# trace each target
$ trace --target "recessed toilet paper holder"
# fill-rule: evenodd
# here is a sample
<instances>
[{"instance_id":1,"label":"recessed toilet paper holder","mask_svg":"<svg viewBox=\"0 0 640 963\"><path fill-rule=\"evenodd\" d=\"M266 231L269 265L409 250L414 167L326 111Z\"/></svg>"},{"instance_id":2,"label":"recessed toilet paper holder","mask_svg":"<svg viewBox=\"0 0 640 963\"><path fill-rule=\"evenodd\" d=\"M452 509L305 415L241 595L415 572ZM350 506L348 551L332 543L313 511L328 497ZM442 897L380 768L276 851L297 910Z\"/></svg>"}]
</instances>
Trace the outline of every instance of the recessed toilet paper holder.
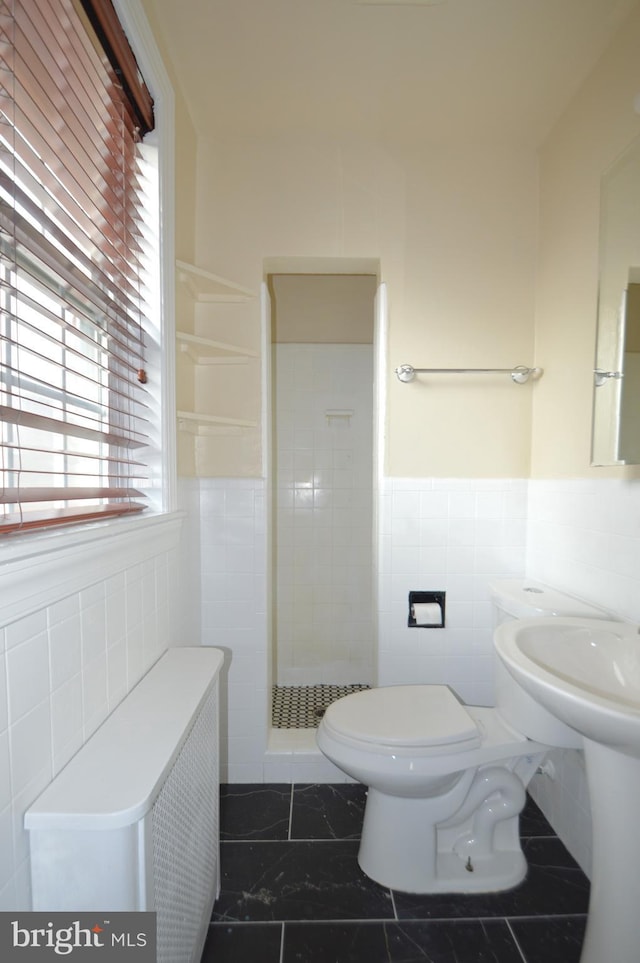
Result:
<instances>
[{"instance_id":1,"label":"recessed toilet paper holder","mask_svg":"<svg viewBox=\"0 0 640 963\"><path fill-rule=\"evenodd\" d=\"M408 598L409 610L407 627L426 628L445 628L445 607L446 591L410 591ZM439 621L434 620L427 622L416 619L414 606L422 606L420 605L438 606L441 614ZM437 618L437 613L434 609L433 613Z\"/></svg>"}]
</instances>

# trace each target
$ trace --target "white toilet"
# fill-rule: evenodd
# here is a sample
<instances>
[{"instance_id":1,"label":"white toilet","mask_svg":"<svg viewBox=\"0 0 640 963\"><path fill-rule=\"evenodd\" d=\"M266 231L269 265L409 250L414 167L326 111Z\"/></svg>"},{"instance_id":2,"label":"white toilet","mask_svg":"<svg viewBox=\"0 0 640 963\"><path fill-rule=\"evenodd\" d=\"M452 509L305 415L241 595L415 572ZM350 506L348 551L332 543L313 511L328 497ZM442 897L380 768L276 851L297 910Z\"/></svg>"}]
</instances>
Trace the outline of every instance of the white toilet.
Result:
<instances>
[{"instance_id":1,"label":"white toilet","mask_svg":"<svg viewBox=\"0 0 640 963\"><path fill-rule=\"evenodd\" d=\"M351 777L369 787L358 860L363 871L377 882L400 891L419 893L495 891L512 887L525 877L527 865L520 844L518 817L525 803L525 789L550 745L580 746L580 739L559 742L555 732L549 731L549 742L532 742L514 726L538 707L512 703L510 686L497 669L496 708L463 706L450 688L440 685L395 685L356 692L329 705L317 731L317 744L326 757ZM547 587L522 580L504 580L491 585L496 624L511 618L554 615L604 617L603 612ZM536 717L538 737L545 736Z\"/></svg>"}]
</instances>

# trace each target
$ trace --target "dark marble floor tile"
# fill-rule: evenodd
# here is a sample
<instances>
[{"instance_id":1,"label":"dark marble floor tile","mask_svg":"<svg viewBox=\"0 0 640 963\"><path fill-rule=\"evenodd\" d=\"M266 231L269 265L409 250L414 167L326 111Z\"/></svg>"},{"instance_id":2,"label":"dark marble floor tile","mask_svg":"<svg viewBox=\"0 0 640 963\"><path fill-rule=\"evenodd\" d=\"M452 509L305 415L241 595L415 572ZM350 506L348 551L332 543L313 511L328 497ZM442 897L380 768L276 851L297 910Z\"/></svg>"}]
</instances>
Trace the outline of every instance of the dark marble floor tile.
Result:
<instances>
[{"instance_id":1,"label":"dark marble floor tile","mask_svg":"<svg viewBox=\"0 0 640 963\"><path fill-rule=\"evenodd\" d=\"M590 882L557 838L532 837L523 841L523 849L529 865L527 878L515 888L497 893L434 895L417 895L394 892L395 903L399 919L513 917L539 915L565 915L587 913Z\"/></svg>"},{"instance_id":2,"label":"dark marble floor tile","mask_svg":"<svg viewBox=\"0 0 640 963\"><path fill-rule=\"evenodd\" d=\"M291 798L291 784L235 784L220 786L220 840L260 839L275 840L288 838Z\"/></svg>"},{"instance_id":3,"label":"dark marble floor tile","mask_svg":"<svg viewBox=\"0 0 640 963\"><path fill-rule=\"evenodd\" d=\"M280 963L282 932L282 923L259 923L255 924L212 924L209 928L205 945L200 963L264 963Z\"/></svg>"},{"instance_id":4,"label":"dark marble floor tile","mask_svg":"<svg viewBox=\"0 0 640 963\"><path fill-rule=\"evenodd\" d=\"M586 917L551 918L541 917L534 919L509 921L527 963L579 963L586 924Z\"/></svg>"},{"instance_id":5,"label":"dark marble floor tile","mask_svg":"<svg viewBox=\"0 0 640 963\"><path fill-rule=\"evenodd\" d=\"M503 921L459 921L461 922L369 923L285 924L283 963L522 963L522 958L507 926Z\"/></svg>"},{"instance_id":6,"label":"dark marble floor tile","mask_svg":"<svg viewBox=\"0 0 640 963\"><path fill-rule=\"evenodd\" d=\"M532 798L528 796L525 805L520 817L520 837L541 836L556 836L555 832L538 806Z\"/></svg>"},{"instance_id":7,"label":"dark marble floor tile","mask_svg":"<svg viewBox=\"0 0 640 963\"><path fill-rule=\"evenodd\" d=\"M294 786L291 831L291 839L360 839L366 796L366 788L359 784L312 784Z\"/></svg>"},{"instance_id":8,"label":"dark marble floor tile","mask_svg":"<svg viewBox=\"0 0 640 963\"><path fill-rule=\"evenodd\" d=\"M216 921L230 921L380 919L393 918L393 907L390 892L367 878L357 864L358 843L349 841L321 841L313 842L292 841L288 842L224 842L221 847L222 891L214 907L212 919Z\"/></svg>"}]
</instances>

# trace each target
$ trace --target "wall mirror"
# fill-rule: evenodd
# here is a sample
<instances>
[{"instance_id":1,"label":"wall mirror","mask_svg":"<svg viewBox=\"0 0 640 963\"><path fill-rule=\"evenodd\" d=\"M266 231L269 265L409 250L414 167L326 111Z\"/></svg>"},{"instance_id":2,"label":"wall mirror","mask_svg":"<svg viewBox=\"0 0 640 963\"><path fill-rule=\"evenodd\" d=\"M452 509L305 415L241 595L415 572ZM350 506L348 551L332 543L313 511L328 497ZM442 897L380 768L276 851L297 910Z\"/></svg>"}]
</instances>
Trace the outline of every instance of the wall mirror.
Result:
<instances>
[{"instance_id":1,"label":"wall mirror","mask_svg":"<svg viewBox=\"0 0 640 963\"><path fill-rule=\"evenodd\" d=\"M600 254L597 337L593 392L592 465L640 465L640 139L639 137L603 175L601 187Z\"/></svg>"}]
</instances>

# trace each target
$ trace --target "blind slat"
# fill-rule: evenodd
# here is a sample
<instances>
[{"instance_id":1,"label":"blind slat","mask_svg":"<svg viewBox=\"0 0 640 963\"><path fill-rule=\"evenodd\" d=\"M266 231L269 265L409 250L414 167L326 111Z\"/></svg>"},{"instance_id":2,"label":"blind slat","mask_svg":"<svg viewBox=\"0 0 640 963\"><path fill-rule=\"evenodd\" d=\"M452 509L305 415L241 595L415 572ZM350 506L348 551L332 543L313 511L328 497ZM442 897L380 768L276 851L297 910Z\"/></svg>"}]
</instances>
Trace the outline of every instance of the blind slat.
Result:
<instances>
[{"instance_id":1,"label":"blind slat","mask_svg":"<svg viewBox=\"0 0 640 963\"><path fill-rule=\"evenodd\" d=\"M75 522L84 522L139 513L145 509L145 505L137 503L108 503L110 504L59 509L50 512L16 513L9 513L0 519L0 532L4 535L18 532L50 527Z\"/></svg>"},{"instance_id":2,"label":"blind slat","mask_svg":"<svg viewBox=\"0 0 640 963\"><path fill-rule=\"evenodd\" d=\"M64 457L70 460L98 460L104 463L120 465L129 468L147 468L146 463L127 458L119 457L112 454L96 454L76 451L68 448L36 448L28 446L19 446L2 443L0 448L15 455L20 453L40 455L44 454L55 457ZM143 477L139 473L132 470L128 477ZM0 468L0 471L6 472L13 469Z\"/></svg>"},{"instance_id":3,"label":"blind slat","mask_svg":"<svg viewBox=\"0 0 640 963\"><path fill-rule=\"evenodd\" d=\"M6 488L0 491L0 504L8 504L15 505L17 501L23 503L30 502L64 502L76 499L89 500L93 498L144 498L143 493L134 488L80 488L69 487L61 488L47 488L43 486L38 488L26 488L22 486L18 488Z\"/></svg>"},{"instance_id":4,"label":"blind slat","mask_svg":"<svg viewBox=\"0 0 640 963\"><path fill-rule=\"evenodd\" d=\"M19 476L21 483L24 478L30 482L33 490L40 492L46 490L46 484L55 487L54 480L74 479L69 491L81 486L80 479L94 480L94 476L89 472L78 472L67 470L53 471L38 470L21 467L12 469L6 468L0 468L0 474L3 480L0 484L0 490L7 491L12 488L21 493L20 501L49 500L45 498L37 499L27 499L23 493L27 490L26 486L18 489L11 481L15 476ZM125 490L120 487L124 478L131 482L135 479L144 480L143 476L136 473L125 475L117 471L112 474L103 473L102 478L108 488L112 486L120 492ZM57 486L62 490L66 491L67 487Z\"/></svg>"},{"instance_id":5,"label":"blind slat","mask_svg":"<svg viewBox=\"0 0 640 963\"><path fill-rule=\"evenodd\" d=\"M11 424L17 427L23 426L40 430L53 434L67 435L87 440L125 448L142 448L148 443L144 436L128 436L112 431L105 431L91 428L35 413L24 411L5 405L0 405L0 418L7 424Z\"/></svg>"},{"instance_id":6,"label":"blind slat","mask_svg":"<svg viewBox=\"0 0 640 963\"><path fill-rule=\"evenodd\" d=\"M133 498L144 497L142 492L134 488L114 487L77 487L69 486L61 488L51 487L37 487L33 488L21 486L21 487L7 487L0 491L0 503L7 504L47 501L79 500Z\"/></svg>"}]
</instances>

